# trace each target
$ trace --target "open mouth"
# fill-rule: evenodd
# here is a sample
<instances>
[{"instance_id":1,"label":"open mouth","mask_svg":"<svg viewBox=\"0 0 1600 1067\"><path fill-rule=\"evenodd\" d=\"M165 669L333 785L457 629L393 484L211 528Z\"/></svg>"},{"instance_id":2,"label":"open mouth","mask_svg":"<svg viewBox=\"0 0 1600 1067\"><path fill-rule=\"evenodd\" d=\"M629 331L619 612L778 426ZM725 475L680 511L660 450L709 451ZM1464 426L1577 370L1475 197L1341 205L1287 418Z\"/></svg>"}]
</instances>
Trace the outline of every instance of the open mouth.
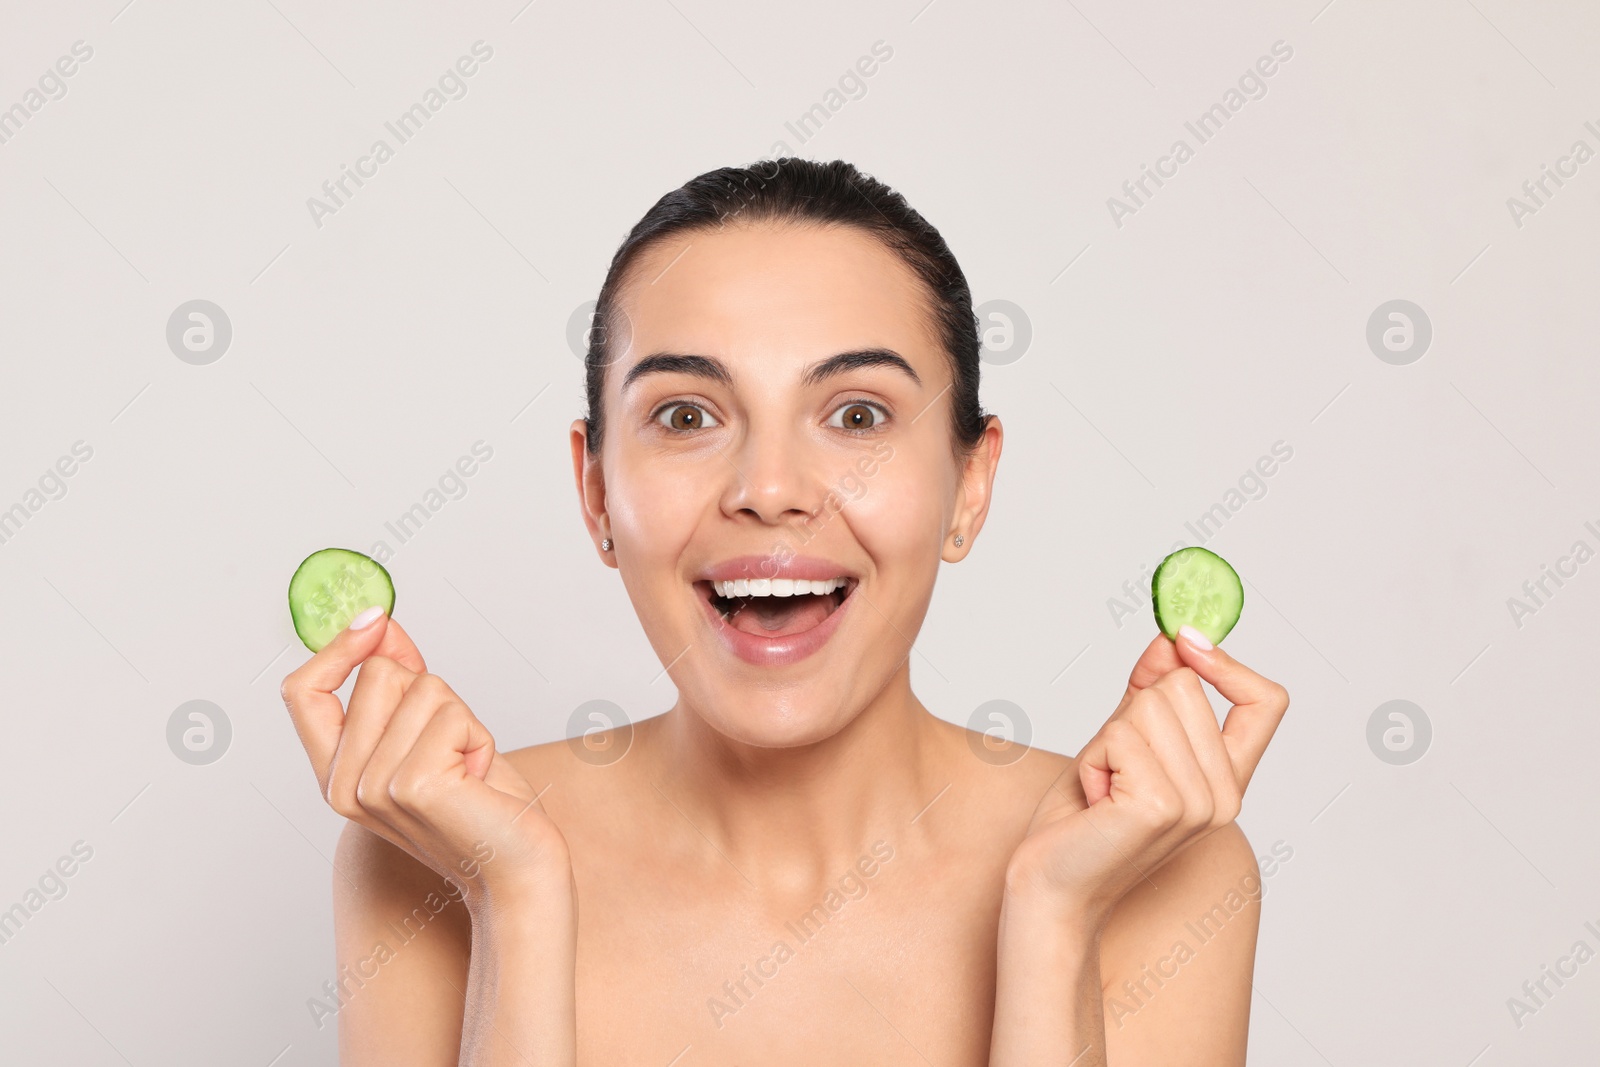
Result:
<instances>
[{"instance_id":1,"label":"open mouth","mask_svg":"<svg viewBox=\"0 0 1600 1067\"><path fill-rule=\"evenodd\" d=\"M744 633L768 639L776 639L806 632L820 625L842 605L859 583L857 578L843 576L825 580L763 579L741 579L712 582L704 580L694 582L697 591L729 626Z\"/></svg>"}]
</instances>

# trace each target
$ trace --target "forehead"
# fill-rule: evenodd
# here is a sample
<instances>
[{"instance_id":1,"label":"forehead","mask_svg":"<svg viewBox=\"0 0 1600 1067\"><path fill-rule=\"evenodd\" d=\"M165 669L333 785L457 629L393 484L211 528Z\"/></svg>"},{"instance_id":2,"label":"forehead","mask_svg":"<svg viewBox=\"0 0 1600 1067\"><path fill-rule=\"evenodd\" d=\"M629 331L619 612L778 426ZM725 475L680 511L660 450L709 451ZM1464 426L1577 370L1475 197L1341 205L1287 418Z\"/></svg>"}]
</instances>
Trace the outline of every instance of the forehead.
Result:
<instances>
[{"instance_id":1,"label":"forehead","mask_svg":"<svg viewBox=\"0 0 1600 1067\"><path fill-rule=\"evenodd\" d=\"M787 361L812 361L819 355L878 345L898 351L933 378L931 363L938 344L925 288L910 267L877 239L855 227L762 222L714 231L676 234L648 250L634 263L620 303L628 313L632 356L621 362L626 365L653 352L668 351L717 355L734 365L751 360L773 369Z\"/></svg>"}]
</instances>

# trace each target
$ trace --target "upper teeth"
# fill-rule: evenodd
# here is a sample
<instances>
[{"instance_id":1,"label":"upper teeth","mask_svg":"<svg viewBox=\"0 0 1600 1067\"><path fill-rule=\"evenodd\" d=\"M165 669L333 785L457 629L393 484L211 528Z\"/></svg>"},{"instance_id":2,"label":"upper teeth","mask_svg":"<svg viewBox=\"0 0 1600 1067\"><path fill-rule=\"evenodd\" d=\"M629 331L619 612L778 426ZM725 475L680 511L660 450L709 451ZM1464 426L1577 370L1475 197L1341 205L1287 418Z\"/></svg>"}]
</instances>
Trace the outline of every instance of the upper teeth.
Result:
<instances>
[{"instance_id":1,"label":"upper teeth","mask_svg":"<svg viewBox=\"0 0 1600 1067\"><path fill-rule=\"evenodd\" d=\"M718 596L727 597L766 596L787 597L797 595L825 595L845 585L848 579L843 576L824 580L786 579L743 579L719 581L711 583Z\"/></svg>"}]
</instances>

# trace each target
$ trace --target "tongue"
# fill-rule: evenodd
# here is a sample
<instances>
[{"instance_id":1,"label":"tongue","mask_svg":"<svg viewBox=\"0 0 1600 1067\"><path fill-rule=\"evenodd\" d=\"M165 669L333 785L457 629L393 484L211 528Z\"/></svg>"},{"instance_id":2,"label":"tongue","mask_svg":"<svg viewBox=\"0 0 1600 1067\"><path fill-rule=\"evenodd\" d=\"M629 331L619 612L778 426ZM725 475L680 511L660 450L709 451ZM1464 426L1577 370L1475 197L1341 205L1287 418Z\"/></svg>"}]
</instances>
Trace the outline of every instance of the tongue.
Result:
<instances>
[{"instance_id":1,"label":"tongue","mask_svg":"<svg viewBox=\"0 0 1600 1067\"><path fill-rule=\"evenodd\" d=\"M768 638L777 638L806 631L818 625L829 615L833 602L833 597L808 594L788 597L752 597L742 601L742 606L730 614L729 623L735 628L744 632Z\"/></svg>"}]
</instances>

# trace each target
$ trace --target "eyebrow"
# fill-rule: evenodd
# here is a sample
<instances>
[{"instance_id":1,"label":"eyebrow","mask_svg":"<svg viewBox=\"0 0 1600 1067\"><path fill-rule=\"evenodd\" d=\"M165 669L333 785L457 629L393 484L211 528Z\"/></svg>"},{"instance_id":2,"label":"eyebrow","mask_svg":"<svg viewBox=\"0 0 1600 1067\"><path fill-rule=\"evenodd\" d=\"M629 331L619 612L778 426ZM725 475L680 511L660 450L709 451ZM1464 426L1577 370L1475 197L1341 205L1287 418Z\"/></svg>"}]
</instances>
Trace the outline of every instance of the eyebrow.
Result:
<instances>
[{"instance_id":1,"label":"eyebrow","mask_svg":"<svg viewBox=\"0 0 1600 1067\"><path fill-rule=\"evenodd\" d=\"M628 370L621 387L624 392L635 382L651 374L678 373L701 378L729 386L733 386L733 375L725 364L712 357L691 354L655 353L640 360ZM881 366L898 369L920 387L923 382L907 360L892 350L884 348L868 348L837 354L807 367L802 379L802 385L810 386L859 368Z\"/></svg>"}]
</instances>

